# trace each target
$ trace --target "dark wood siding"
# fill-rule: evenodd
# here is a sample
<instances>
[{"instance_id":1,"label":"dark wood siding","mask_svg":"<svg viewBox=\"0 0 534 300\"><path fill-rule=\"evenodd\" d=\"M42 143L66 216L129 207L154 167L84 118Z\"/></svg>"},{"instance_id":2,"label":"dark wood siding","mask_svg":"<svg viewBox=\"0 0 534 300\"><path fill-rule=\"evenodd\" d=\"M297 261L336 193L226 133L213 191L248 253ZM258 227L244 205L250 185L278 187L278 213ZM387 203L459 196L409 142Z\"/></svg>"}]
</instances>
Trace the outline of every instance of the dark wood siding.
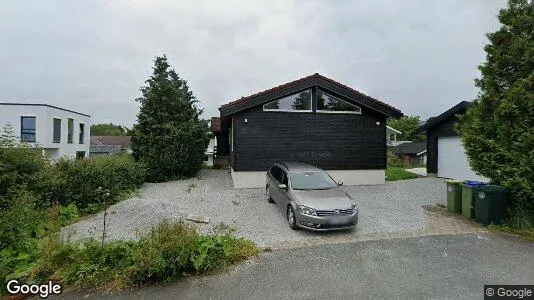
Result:
<instances>
[{"instance_id":1,"label":"dark wood siding","mask_svg":"<svg viewBox=\"0 0 534 300\"><path fill-rule=\"evenodd\" d=\"M256 106L234 115L235 134L234 155L234 171L266 171L276 160L304 161L328 170L386 169L386 153L385 116L373 110L362 108L362 114L343 114L302 112L298 113L290 112L263 112L261 106Z\"/></svg>"},{"instance_id":2,"label":"dark wood siding","mask_svg":"<svg viewBox=\"0 0 534 300\"><path fill-rule=\"evenodd\" d=\"M427 130L427 173L437 174L438 168L438 137L458 136L454 129L454 125L457 121L457 117L458 116L454 115L450 117L432 127Z\"/></svg>"}]
</instances>

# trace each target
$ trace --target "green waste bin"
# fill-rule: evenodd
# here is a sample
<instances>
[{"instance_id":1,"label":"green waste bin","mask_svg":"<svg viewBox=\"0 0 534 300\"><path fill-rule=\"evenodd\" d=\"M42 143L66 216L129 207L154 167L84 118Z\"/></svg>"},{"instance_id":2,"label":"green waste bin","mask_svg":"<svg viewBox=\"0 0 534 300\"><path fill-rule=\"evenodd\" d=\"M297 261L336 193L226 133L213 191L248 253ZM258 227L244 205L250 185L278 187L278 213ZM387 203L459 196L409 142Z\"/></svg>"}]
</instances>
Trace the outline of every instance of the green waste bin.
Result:
<instances>
[{"instance_id":1,"label":"green waste bin","mask_svg":"<svg viewBox=\"0 0 534 300\"><path fill-rule=\"evenodd\" d=\"M468 218L475 218L476 193L476 189L477 190L485 185L485 183L476 181L470 181L466 180L462 185L462 195L461 193L462 201L462 215Z\"/></svg>"},{"instance_id":2,"label":"green waste bin","mask_svg":"<svg viewBox=\"0 0 534 300\"><path fill-rule=\"evenodd\" d=\"M456 213L460 213L462 208L462 189L461 185L462 181L460 180L452 180L448 179L450 180L445 180L445 181L447 185L447 210L450 212Z\"/></svg>"},{"instance_id":3,"label":"green waste bin","mask_svg":"<svg viewBox=\"0 0 534 300\"><path fill-rule=\"evenodd\" d=\"M475 220L480 223L486 226L492 223L496 225L500 225L504 223L506 206L508 199L508 190L499 186L491 185L486 185L477 190L476 197Z\"/></svg>"}]
</instances>

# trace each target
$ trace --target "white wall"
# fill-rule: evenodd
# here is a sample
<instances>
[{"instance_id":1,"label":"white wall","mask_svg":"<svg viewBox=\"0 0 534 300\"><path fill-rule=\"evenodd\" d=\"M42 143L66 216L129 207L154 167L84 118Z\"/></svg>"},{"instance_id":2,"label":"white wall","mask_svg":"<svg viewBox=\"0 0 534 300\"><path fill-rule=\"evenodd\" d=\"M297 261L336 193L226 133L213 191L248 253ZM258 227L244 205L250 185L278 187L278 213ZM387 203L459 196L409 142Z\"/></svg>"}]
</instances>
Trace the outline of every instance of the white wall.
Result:
<instances>
[{"instance_id":1,"label":"white wall","mask_svg":"<svg viewBox=\"0 0 534 300\"><path fill-rule=\"evenodd\" d=\"M342 181L346 185L376 185L385 184L385 170L325 170L336 182ZM242 171L236 172L231 168L231 174L234 186L234 188L264 188L266 181L266 171Z\"/></svg>"},{"instance_id":2,"label":"white wall","mask_svg":"<svg viewBox=\"0 0 534 300\"><path fill-rule=\"evenodd\" d=\"M85 156L89 156L90 136L90 118L91 117L43 105L10 105L0 104L0 130L8 123L12 125L15 136L20 139L21 129L21 116L30 116L36 118L36 143L28 143L32 146L36 146L44 149L47 157L51 159L55 159L66 156L72 158L76 157L76 151L85 151ZM60 143L53 143L53 118L61 119L61 139ZM72 143L67 143L68 133L68 118L74 119ZM83 144L79 144L79 124L84 123L84 137Z\"/></svg>"}]
</instances>

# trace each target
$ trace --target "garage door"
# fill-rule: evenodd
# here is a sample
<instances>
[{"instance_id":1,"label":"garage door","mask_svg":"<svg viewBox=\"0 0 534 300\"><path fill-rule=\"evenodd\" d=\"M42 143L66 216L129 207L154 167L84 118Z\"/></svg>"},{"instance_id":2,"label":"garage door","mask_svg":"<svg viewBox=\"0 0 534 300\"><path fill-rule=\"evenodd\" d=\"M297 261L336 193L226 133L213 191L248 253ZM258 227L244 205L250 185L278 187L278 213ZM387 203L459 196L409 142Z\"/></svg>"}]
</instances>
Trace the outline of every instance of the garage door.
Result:
<instances>
[{"instance_id":1,"label":"garage door","mask_svg":"<svg viewBox=\"0 0 534 300\"><path fill-rule=\"evenodd\" d=\"M465 180L488 181L487 179L474 173L474 172L469 166L467 158L463 146L459 137L442 137L438 139L438 177L460 179Z\"/></svg>"}]
</instances>

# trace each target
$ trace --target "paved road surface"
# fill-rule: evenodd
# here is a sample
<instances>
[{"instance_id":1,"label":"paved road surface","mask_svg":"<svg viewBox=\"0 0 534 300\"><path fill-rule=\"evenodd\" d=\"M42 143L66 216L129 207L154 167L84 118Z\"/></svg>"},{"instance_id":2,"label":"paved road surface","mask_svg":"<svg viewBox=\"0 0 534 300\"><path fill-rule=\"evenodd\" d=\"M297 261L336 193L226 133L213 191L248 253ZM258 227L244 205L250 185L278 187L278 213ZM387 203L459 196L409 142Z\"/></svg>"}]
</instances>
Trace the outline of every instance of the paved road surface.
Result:
<instances>
[{"instance_id":1,"label":"paved road surface","mask_svg":"<svg viewBox=\"0 0 534 300\"><path fill-rule=\"evenodd\" d=\"M534 284L534 244L506 236L488 233L472 233L457 235L442 235L371 241L283 250L263 254L253 261L239 265L234 271L222 274L188 279L172 285L159 285L120 295L110 296L106 298L127 299L131 298L142 299L329 299L404 298L416 299L425 298L483 298L483 284ZM103 296L78 294L69 297L93 299Z\"/></svg>"}]
</instances>

